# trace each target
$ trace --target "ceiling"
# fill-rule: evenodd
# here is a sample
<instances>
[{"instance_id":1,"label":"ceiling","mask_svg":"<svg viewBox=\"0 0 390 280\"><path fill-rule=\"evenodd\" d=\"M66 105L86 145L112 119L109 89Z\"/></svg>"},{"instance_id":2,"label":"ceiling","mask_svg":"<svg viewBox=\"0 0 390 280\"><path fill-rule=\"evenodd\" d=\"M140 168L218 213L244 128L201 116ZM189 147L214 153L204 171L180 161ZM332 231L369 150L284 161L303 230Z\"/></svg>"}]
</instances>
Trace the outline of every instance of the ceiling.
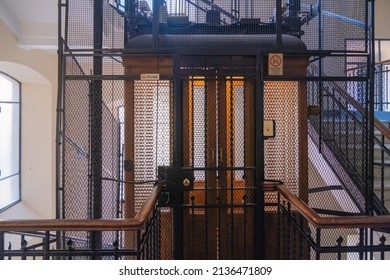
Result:
<instances>
[{"instance_id":1,"label":"ceiling","mask_svg":"<svg viewBox=\"0 0 390 280\"><path fill-rule=\"evenodd\" d=\"M8 27L12 31L21 47L29 48L52 49L56 49L58 38L57 34L58 30L57 20L58 14L58 0L0 0L0 18Z\"/></svg>"}]
</instances>

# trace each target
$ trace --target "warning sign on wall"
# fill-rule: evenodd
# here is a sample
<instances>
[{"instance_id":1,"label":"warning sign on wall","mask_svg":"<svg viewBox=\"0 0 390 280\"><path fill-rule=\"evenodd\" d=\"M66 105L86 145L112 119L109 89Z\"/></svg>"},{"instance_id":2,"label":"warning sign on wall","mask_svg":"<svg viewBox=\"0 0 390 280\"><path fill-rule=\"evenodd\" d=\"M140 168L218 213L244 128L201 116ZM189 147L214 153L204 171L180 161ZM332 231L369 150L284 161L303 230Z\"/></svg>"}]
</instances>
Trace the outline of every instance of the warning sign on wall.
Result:
<instances>
[{"instance_id":1,"label":"warning sign on wall","mask_svg":"<svg viewBox=\"0 0 390 280\"><path fill-rule=\"evenodd\" d=\"M269 53L268 60L268 75L279 76L283 75L283 54L281 53Z\"/></svg>"}]
</instances>

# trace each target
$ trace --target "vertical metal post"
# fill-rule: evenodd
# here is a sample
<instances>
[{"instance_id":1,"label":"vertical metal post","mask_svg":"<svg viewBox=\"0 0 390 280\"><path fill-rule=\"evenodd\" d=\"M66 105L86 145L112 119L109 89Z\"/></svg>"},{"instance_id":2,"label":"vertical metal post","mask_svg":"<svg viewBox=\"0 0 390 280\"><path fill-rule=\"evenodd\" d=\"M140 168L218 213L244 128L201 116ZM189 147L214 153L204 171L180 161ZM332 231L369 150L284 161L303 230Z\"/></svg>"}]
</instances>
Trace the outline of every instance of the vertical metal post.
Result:
<instances>
[{"instance_id":1,"label":"vertical metal post","mask_svg":"<svg viewBox=\"0 0 390 280\"><path fill-rule=\"evenodd\" d=\"M45 233L44 242L44 248L45 254L44 258L45 260L49 260L50 246L50 231L46 231Z\"/></svg>"},{"instance_id":2,"label":"vertical metal post","mask_svg":"<svg viewBox=\"0 0 390 280\"><path fill-rule=\"evenodd\" d=\"M58 73L57 96L56 128L56 199L56 219L65 218L65 206L60 203L64 203L64 199L63 184L65 180L62 176L65 176L65 172L63 164L65 150L63 144L64 117L65 119L63 108L64 110L64 93L65 83L64 79L65 71L64 46L66 42L62 36L63 35L62 30L62 13L64 6L66 10L66 15L68 9L67 4L62 4L63 0L59 0L58 3ZM57 247L61 249L61 240L60 235L62 234L58 231L56 232L57 238ZM65 20L65 38L66 40L67 21L67 17Z\"/></svg>"},{"instance_id":3,"label":"vertical metal post","mask_svg":"<svg viewBox=\"0 0 390 280\"><path fill-rule=\"evenodd\" d=\"M369 62L369 88L369 93L366 100L369 107L368 110L368 149L368 160L367 171L368 185L366 193L366 215L372 215L373 213L372 201L373 201L373 192L374 169L373 165L374 159L374 101L375 95L374 91L375 83L375 28L374 19L375 17L374 0L370 0L371 6L371 15L370 20L371 20L370 45L370 54L368 62Z\"/></svg>"},{"instance_id":4,"label":"vertical metal post","mask_svg":"<svg viewBox=\"0 0 390 280\"><path fill-rule=\"evenodd\" d=\"M129 39L130 39L131 35L130 32L130 28L132 24L131 21L132 20L127 17L124 17L124 47L126 47ZM131 9L131 3L129 3L135 0L126 0L124 4L124 9L126 14L130 15L130 18L133 16L135 15L133 13L132 15L133 9Z\"/></svg>"},{"instance_id":5,"label":"vertical metal post","mask_svg":"<svg viewBox=\"0 0 390 280\"><path fill-rule=\"evenodd\" d=\"M160 14L160 10L159 1L157 0L153 0L153 29L152 27L153 33L153 49L155 52L158 48L159 42L159 30Z\"/></svg>"},{"instance_id":6,"label":"vertical metal post","mask_svg":"<svg viewBox=\"0 0 390 280\"><path fill-rule=\"evenodd\" d=\"M254 242L255 252L255 259L265 259L265 240L264 227L265 223L264 210L264 190L262 184L264 180L264 147L263 130L264 108L264 93L263 70L263 57L261 53L256 56L256 76L255 109L255 144L256 148L255 177L256 195L255 219L254 234L255 238Z\"/></svg>"},{"instance_id":7,"label":"vertical metal post","mask_svg":"<svg viewBox=\"0 0 390 280\"><path fill-rule=\"evenodd\" d=\"M281 48L282 42L282 4L281 0L276 0L276 38L278 48Z\"/></svg>"},{"instance_id":8,"label":"vertical metal post","mask_svg":"<svg viewBox=\"0 0 390 280\"><path fill-rule=\"evenodd\" d=\"M56 125L56 219L61 219L61 209L60 205L61 197L60 199L61 191L61 161L61 156L62 134L62 128L63 106L63 94L64 82L63 78L64 72L64 63L63 56L64 58L63 50L64 42L62 36L62 8L65 6L62 4L62 0L59 0L58 3L58 62L58 73L57 96L57 102Z\"/></svg>"},{"instance_id":9,"label":"vertical metal post","mask_svg":"<svg viewBox=\"0 0 390 280\"><path fill-rule=\"evenodd\" d=\"M182 84L179 73L180 63L180 57L175 54L174 61L173 71L174 75L174 81L173 112L173 131L174 136L173 143L173 165L177 167L182 167L183 163L183 107ZM174 192L174 196L175 205L173 206L174 238L174 250L173 255L174 259L183 259L183 215L182 211L183 195L183 191L178 189Z\"/></svg>"},{"instance_id":10,"label":"vertical metal post","mask_svg":"<svg viewBox=\"0 0 390 280\"><path fill-rule=\"evenodd\" d=\"M319 101L320 112L319 121L319 128L318 132L319 142L319 153L323 152L322 151L322 146L321 142L322 136L322 128L323 112L322 108L323 104L323 84L321 80L323 67L322 64L322 58L320 58L319 61L318 73L319 77L320 78L318 83ZM318 0L318 19L319 17L318 24L318 49L322 51L322 0Z\"/></svg>"},{"instance_id":11,"label":"vertical metal post","mask_svg":"<svg viewBox=\"0 0 390 280\"><path fill-rule=\"evenodd\" d=\"M5 247L4 244L5 240L4 236L4 232L0 232L0 260L4 260Z\"/></svg>"},{"instance_id":12,"label":"vertical metal post","mask_svg":"<svg viewBox=\"0 0 390 280\"><path fill-rule=\"evenodd\" d=\"M359 248L365 248L366 243L365 240L367 240L365 232L366 233L367 233L366 229L362 228L360 228L359 231ZM366 252L362 251L364 250L360 250L359 253L359 260L363 260L365 253L367 256L368 252ZM367 260L367 257L366 258Z\"/></svg>"},{"instance_id":13,"label":"vertical metal post","mask_svg":"<svg viewBox=\"0 0 390 280\"><path fill-rule=\"evenodd\" d=\"M316 230L316 242L315 246L316 256L316 260L319 260L320 258L321 241L321 230L322 229L318 228Z\"/></svg>"},{"instance_id":14,"label":"vertical metal post","mask_svg":"<svg viewBox=\"0 0 390 280\"><path fill-rule=\"evenodd\" d=\"M91 137L90 141L91 147L91 162L92 212L91 218L96 219L102 219L102 79L93 79L91 82L90 98L91 128ZM102 57L103 35L103 0L94 0L94 12L93 16L94 28L93 40L94 44L93 71L93 76L101 76L102 74L103 61ZM91 235L92 248L100 249L102 243L101 236L101 232L96 232Z\"/></svg>"}]
</instances>

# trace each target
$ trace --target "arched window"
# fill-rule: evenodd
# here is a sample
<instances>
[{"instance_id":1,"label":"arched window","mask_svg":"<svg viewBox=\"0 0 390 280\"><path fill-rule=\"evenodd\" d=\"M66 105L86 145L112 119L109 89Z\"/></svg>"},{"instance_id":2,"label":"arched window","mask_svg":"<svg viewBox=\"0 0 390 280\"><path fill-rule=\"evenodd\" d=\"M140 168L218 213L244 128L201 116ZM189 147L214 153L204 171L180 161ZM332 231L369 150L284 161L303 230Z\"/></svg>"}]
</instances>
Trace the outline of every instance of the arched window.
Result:
<instances>
[{"instance_id":1,"label":"arched window","mask_svg":"<svg viewBox=\"0 0 390 280\"><path fill-rule=\"evenodd\" d=\"M21 195L20 196L21 190L20 186L21 178L20 174L21 166L21 94L21 87L18 81L4 73L0 72L0 212L10 207L20 201Z\"/></svg>"}]
</instances>

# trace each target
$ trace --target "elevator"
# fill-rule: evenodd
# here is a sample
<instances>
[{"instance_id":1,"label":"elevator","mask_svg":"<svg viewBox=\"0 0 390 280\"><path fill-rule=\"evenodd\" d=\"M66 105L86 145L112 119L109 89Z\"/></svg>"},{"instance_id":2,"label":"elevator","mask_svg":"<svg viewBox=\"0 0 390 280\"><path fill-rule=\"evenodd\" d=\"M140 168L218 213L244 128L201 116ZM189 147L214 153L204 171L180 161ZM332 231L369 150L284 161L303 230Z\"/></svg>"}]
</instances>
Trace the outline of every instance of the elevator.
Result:
<instances>
[{"instance_id":1,"label":"elevator","mask_svg":"<svg viewBox=\"0 0 390 280\"><path fill-rule=\"evenodd\" d=\"M285 80L287 76L306 77L307 58L285 55L283 80L268 81L268 50L273 41L271 37L258 35L251 38L247 36L228 41L224 38L165 37L166 47L177 49L173 54L127 56L124 60L126 74L130 77L125 87L125 160L131 168L125 171L125 181L136 181L142 179L138 173L150 166L156 176L166 180L165 197L160 201L170 208L173 239L167 241L166 246L173 248L172 257L179 259L253 259L266 257L265 241L268 228L272 227L272 207L266 207L266 203L276 199L263 194L262 184L266 179L282 180L302 198L306 198L307 180L307 119L306 91L305 82ZM145 131L136 127L146 120L150 120L150 141L141 140L144 149L147 144L151 154L150 165L143 166L140 145L136 143ZM136 188L126 188L126 215L130 218L134 213L137 199ZM150 44L151 36L139 37L130 45L137 48ZM264 121L273 124L273 133L271 137L263 135ZM244 41L254 50L240 52L234 45ZM204 40L204 50L197 45L197 49L191 51L191 40ZM298 46L304 47L297 38L285 37L286 45L298 42ZM136 104L143 99L150 99L149 106Z\"/></svg>"}]
</instances>

